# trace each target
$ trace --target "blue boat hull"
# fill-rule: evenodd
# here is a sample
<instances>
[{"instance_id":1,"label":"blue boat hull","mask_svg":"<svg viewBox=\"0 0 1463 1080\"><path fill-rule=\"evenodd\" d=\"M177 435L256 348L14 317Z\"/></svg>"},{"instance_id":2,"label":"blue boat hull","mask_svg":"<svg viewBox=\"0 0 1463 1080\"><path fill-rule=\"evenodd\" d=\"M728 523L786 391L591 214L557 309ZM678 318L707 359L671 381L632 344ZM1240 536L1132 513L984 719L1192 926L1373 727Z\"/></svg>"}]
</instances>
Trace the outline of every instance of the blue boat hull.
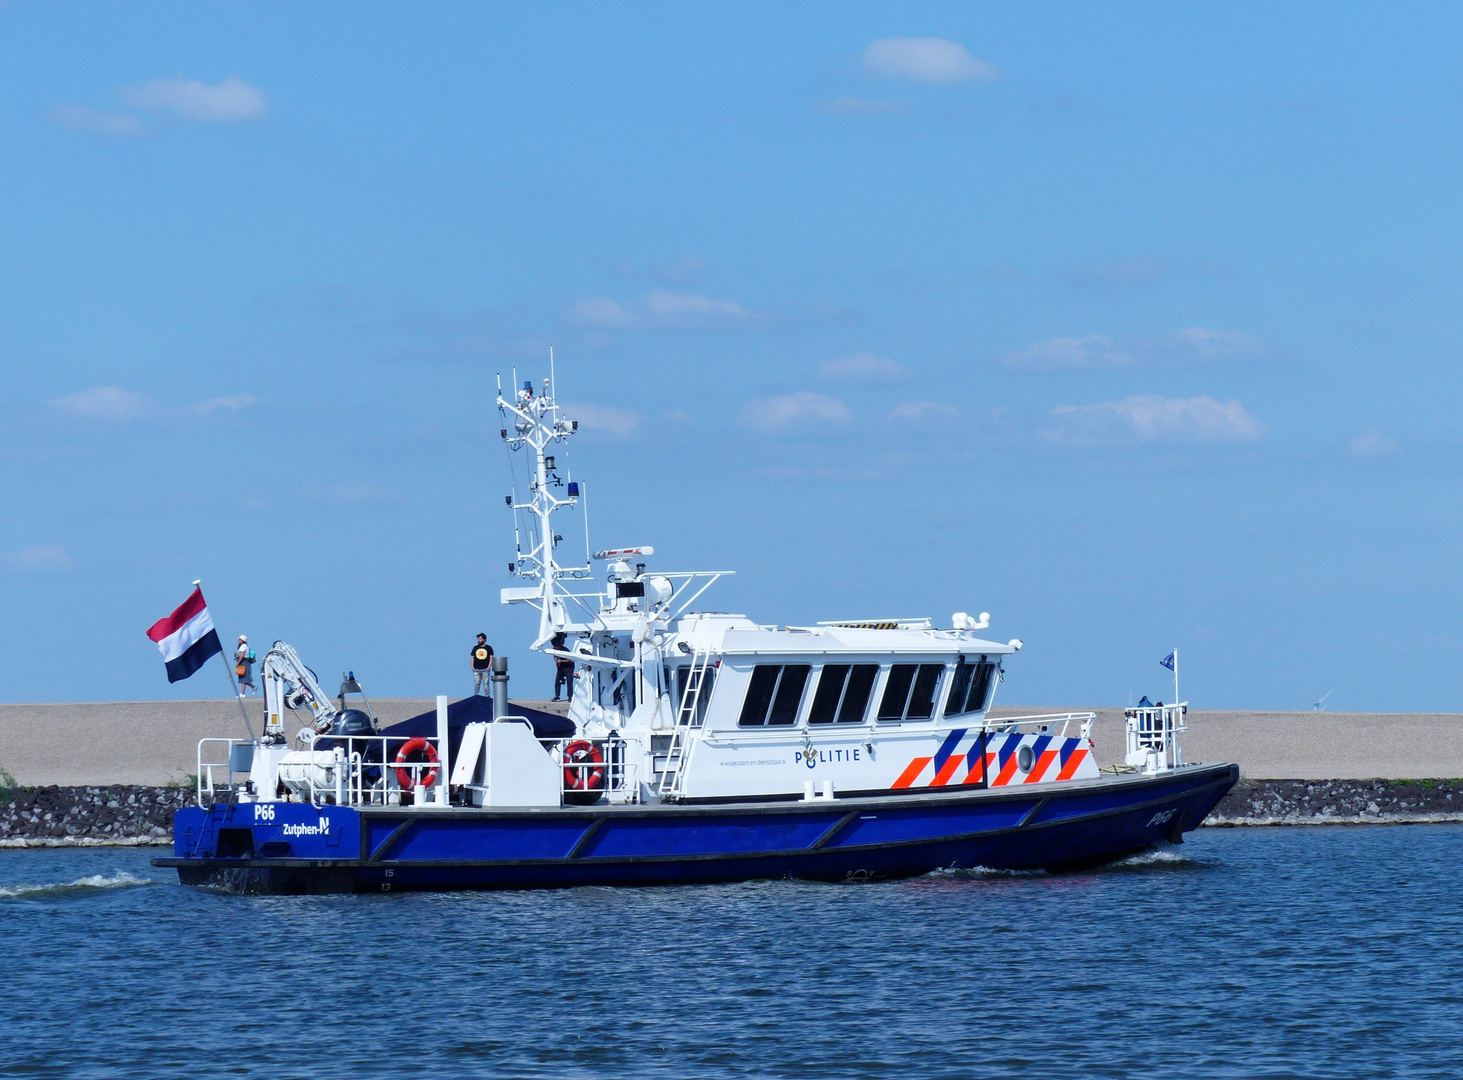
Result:
<instances>
[{"instance_id":1,"label":"blue boat hull","mask_svg":"<svg viewBox=\"0 0 1463 1080\"><path fill-rule=\"evenodd\" d=\"M175 819L175 855L153 860L154 865L177 868L182 883L247 892L280 893L545 888L591 885L655 885L789 877L840 881L908 877L940 869L1074 869L1094 866L1170 841L1198 826L1239 777L1237 765L1195 766L1155 776L1123 776L1012 789L949 790L812 801L503 810L320 807L289 803L235 803L180 810Z\"/></svg>"}]
</instances>

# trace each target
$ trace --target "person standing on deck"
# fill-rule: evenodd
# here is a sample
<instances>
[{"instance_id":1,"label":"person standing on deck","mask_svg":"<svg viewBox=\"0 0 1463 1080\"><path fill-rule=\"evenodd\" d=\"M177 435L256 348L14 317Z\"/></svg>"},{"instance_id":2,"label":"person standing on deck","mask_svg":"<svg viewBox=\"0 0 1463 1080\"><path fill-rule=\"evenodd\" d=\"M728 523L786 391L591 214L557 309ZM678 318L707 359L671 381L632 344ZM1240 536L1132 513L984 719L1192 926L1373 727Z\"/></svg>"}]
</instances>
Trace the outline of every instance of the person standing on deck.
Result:
<instances>
[{"instance_id":1,"label":"person standing on deck","mask_svg":"<svg viewBox=\"0 0 1463 1080\"><path fill-rule=\"evenodd\" d=\"M252 678L252 669L255 659L255 654L248 644L246 635L240 635L238 639L238 646L235 656L235 673L238 677L240 698L250 692L258 693Z\"/></svg>"},{"instance_id":2,"label":"person standing on deck","mask_svg":"<svg viewBox=\"0 0 1463 1080\"><path fill-rule=\"evenodd\" d=\"M484 633L478 633L476 642L471 651L471 667L474 678L474 695L491 696L490 680L493 652Z\"/></svg>"},{"instance_id":3,"label":"person standing on deck","mask_svg":"<svg viewBox=\"0 0 1463 1080\"><path fill-rule=\"evenodd\" d=\"M557 702L561 700L560 689L562 685L564 700L568 700L572 694L574 670L574 660L556 656L556 674L553 701ZM551 644L552 649L563 652L568 650L566 633L561 631L553 637Z\"/></svg>"}]
</instances>

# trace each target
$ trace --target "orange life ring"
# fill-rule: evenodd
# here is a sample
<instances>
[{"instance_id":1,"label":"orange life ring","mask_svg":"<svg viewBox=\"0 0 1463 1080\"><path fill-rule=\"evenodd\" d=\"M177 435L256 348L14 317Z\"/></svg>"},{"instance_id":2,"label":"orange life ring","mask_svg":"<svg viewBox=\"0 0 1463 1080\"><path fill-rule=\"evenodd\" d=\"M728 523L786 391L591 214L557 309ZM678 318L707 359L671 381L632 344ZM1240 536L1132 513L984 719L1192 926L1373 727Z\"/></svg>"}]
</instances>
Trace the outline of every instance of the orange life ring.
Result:
<instances>
[{"instance_id":1,"label":"orange life ring","mask_svg":"<svg viewBox=\"0 0 1463 1080\"><path fill-rule=\"evenodd\" d=\"M604 787L605 774L603 753L596 744L584 740L579 740L567 744L562 753L565 786L568 791L598 791Z\"/></svg>"},{"instance_id":2,"label":"orange life ring","mask_svg":"<svg viewBox=\"0 0 1463 1080\"><path fill-rule=\"evenodd\" d=\"M395 762L397 766L420 764L425 760L436 766L440 759L436 750L424 737L414 737L406 742L396 755ZM397 767L396 772L401 789L410 790L418 783L412 777L411 773L407 768ZM437 782L438 772L434 767L419 781L423 787L431 787ZM413 759L412 754L420 755Z\"/></svg>"}]
</instances>

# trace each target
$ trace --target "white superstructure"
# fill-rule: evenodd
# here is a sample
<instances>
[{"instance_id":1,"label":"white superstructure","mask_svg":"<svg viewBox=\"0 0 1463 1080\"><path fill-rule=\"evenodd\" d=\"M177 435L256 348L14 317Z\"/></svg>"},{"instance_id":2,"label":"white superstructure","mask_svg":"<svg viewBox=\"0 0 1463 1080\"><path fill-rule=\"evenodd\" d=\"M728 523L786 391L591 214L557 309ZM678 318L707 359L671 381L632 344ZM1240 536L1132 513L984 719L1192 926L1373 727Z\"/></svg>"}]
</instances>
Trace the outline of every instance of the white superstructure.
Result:
<instances>
[{"instance_id":1,"label":"white superstructure","mask_svg":"<svg viewBox=\"0 0 1463 1080\"><path fill-rule=\"evenodd\" d=\"M541 615L533 647L577 667L570 712L581 738L606 749L606 794L612 803L791 795L817 799L838 792L868 792L975 784L994 786L1096 777L1088 713L987 721L1005 658L1021 648L1021 641L995 642L978 636L990 621L956 612L945 629L926 619L856 619L805 626L768 626L739 615L692 610L707 588L729 571L667 572L649 569L653 547L601 550L580 566L560 565L553 516L582 500L559 449L578 429L557 403L552 378L497 395L509 455L527 457L526 487L506 499L516 514L517 555L509 570L531 584L502 589L503 604L531 604ZM604 565L604 586L592 586L593 562ZM563 633L563 648L551 645Z\"/></svg>"}]
</instances>

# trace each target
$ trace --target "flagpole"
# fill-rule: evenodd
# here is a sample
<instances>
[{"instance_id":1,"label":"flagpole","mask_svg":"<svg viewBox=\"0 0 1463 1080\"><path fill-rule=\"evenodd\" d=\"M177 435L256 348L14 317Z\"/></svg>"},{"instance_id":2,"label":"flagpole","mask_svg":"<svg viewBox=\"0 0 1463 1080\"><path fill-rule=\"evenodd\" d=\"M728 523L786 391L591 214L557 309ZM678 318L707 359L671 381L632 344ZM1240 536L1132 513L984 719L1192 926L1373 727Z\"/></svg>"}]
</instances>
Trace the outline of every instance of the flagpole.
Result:
<instances>
[{"instance_id":1,"label":"flagpole","mask_svg":"<svg viewBox=\"0 0 1463 1080\"><path fill-rule=\"evenodd\" d=\"M1179 659L1177 647L1173 650L1174 666L1174 681L1175 685L1174 698L1174 704L1176 705L1180 703L1179 690Z\"/></svg>"},{"instance_id":2,"label":"flagpole","mask_svg":"<svg viewBox=\"0 0 1463 1080\"><path fill-rule=\"evenodd\" d=\"M220 655L223 660L233 697L238 703L249 737L251 744L258 743L247 714L247 709L240 692L231 661L229 660L228 655L221 647ZM201 580L195 580L193 584L195 588L201 588Z\"/></svg>"}]
</instances>

